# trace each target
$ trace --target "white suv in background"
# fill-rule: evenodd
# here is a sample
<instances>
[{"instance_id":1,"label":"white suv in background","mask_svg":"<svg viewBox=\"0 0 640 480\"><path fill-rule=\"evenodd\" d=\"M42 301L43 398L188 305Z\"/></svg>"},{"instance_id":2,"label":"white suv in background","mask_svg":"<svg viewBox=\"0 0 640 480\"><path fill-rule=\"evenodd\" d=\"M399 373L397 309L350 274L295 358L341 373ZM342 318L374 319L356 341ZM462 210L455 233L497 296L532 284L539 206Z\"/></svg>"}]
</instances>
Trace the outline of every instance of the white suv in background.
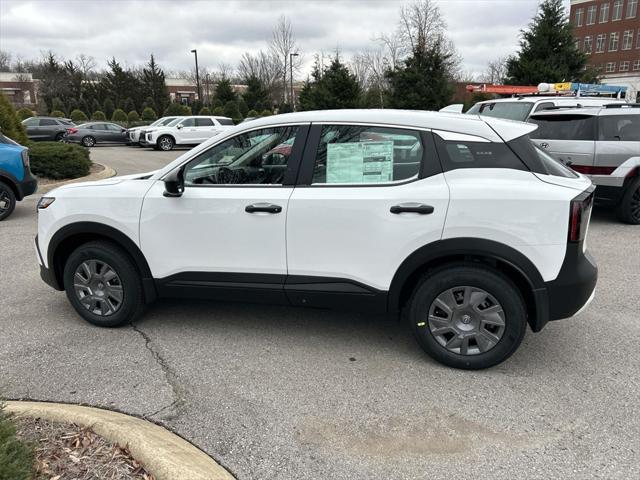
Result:
<instances>
[{"instance_id":1,"label":"white suv in background","mask_svg":"<svg viewBox=\"0 0 640 480\"><path fill-rule=\"evenodd\" d=\"M171 116L158 119L149 125L130 128L126 131L127 138L129 145L139 145L140 137L141 132L157 126L163 126L167 125L175 120L179 116Z\"/></svg>"},{"instance_id":2,"label":"white suv in background","mask_svg":"<svg viewBox=\"0 0 640 480\"><path fill-rule=\"evenodd\" d=\"M55 289L64 290L76 311L92 324L111 327L133 322L155 298L178 297L346 309L396 314L404 309L418 341L430 356L452 367L474 369L492 366L508 358L522 341L527 325L537 333L549 321L573 316L593 298L598 269L585 247L594 189L588 178L567 168L534 146L528 137L536 125L468 115L392 110L334 110L287 114L253 120L198 146L156 172L59 187L40 200L36 247L42 278Z\"/></svg>"},{"instance_id":3,"label":"white suv in background","mask_svg":"<svg viewBox=\"0 0 640 480\"><path fill-rule=\"evenodd\" d=\"M233 120L227 117L213 116L185 116L176 119L164 126L157 126L150 128L145 128L140 134L140 144L144 146L151 146L158 150L168 151L173 149L175 145L197 145L209 139L234 126Z\"/></svg>"}]
</instances>

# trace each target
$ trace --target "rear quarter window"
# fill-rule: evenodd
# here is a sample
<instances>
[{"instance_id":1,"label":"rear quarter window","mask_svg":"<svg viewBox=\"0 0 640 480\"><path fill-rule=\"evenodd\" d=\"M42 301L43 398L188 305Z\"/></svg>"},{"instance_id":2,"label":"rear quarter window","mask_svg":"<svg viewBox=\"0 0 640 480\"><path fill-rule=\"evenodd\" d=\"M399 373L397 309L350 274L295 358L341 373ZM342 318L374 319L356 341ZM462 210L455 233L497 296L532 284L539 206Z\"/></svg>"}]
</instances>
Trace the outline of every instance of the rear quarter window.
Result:
<instances>
[{"instance_id":1,"label":"rear quarter window","mask_svg":"<svg viewBox=\"0 0 640 480\"><path fill-rule=\"evenodd\" d=\"M223 118L218 118L217 120L220 125L231 126L235 125L234 124L234 123L231 119Z\"/></svg>"},{"instance_id":2,"label":"rear quarter window","mask_svg":"<svg viewBox=\"0 0 640 480\"><path fill-rule=\"evenodd\" d=\"M546 116L531 117L528 122L538 125L538 129L531 133L530 137L536 139L561 140L595 140L596 124L596 117L588 115L550 115Z\"/></svg>"},{"instance_id":3,"label":"rear quarter window","mask_svg":"<svg viewBox=\"0 0 640 480\"><path fill-rule=\"evenodd\" d=\"M443 170L448 171L466 168L503 168L521 170L527 171L529 169L525 165L505 143L444 140L437 136L436 143L439 155L442 162Z\"/></svg>"}]
</instances>

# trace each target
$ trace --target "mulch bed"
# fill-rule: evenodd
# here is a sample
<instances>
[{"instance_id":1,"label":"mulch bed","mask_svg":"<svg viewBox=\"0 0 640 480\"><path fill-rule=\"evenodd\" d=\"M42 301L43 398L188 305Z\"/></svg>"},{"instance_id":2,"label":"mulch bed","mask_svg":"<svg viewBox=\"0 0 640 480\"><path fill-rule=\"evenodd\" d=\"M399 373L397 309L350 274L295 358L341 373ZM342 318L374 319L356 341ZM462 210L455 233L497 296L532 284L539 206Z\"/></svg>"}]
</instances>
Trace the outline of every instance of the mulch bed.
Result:
<instances>
[{"instance_id":1,"label":"mulch bed","mask_svg":"<svg viewBox=\"0 0 640 480\"><path fill-rule=\"evenodd\" d=\"M47 185L65 181L73 179L52 179L38 176L38 185ZM101 172L106 168L100 164L93 163L90 168L89 174L95 174Z\"/></svg>"},{"instance_id":2,"label":"mulch bed","mask_svg":"<svg viewBox=\"0 0 640 480\"><path fill-rule=\"evenodd\" d=\"M123 448L108 441L95 433L91 429L71 424L51 422L38 418L14 417L18 438L34 447L36 472L34 476L36 480L155 480L154 476L148 473L140 463L133 458L127 448Z\"/></svg>"}]
</instances>

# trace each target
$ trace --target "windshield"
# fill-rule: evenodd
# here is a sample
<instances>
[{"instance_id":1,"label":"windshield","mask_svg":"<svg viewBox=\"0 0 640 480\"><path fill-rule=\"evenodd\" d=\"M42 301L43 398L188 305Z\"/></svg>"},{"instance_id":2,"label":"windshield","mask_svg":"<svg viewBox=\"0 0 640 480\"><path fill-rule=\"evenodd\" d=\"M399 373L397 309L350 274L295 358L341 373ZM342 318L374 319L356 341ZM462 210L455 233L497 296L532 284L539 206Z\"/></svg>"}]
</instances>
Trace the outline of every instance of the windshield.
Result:
<instances>
[{"instance_id":1,"label":"windshield","mask_svg":"<svg viewBox=\"0 0 640 480\"><path fill-rule=\"evenodd\" d=\"M163 125L163 126L167 126L172 127L176 125L182 121L184 119L180 118L175 118L168 123Z\"/></svg>"},{"instance_id":2,"label":"windshield","mask_svg":"<svg viewBox=\"0 0 640 480\"><path fill-rule=\"evenodd\" d=\"M161 126L165 126L169 124L175 120L177 118L175 117L167 117L169 118L160 119L153 123L152 126L158 125Z\"/></svg>"},{"instance_id":3,"label":"windshield","mask_svg":"<svg viewBox=\"0 0 640 480\"><path fill-rule=\"evenodd\" d=\"M515 101L511 102L495 102L477 103L465 113L470 114L477 114L486 116L519 121L525 121L532 109L533 103L530 102Z\"/></svg>"}]
</instances>

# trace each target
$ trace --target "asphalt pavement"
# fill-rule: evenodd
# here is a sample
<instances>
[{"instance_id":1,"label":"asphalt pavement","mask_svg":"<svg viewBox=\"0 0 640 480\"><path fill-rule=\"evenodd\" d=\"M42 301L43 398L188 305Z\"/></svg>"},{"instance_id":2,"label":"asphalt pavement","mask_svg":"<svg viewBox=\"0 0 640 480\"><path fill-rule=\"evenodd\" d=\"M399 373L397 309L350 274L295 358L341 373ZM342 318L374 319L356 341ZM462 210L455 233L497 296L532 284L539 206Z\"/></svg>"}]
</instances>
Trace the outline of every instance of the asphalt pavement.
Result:
<instances>
[{"instance_id":1,"label":"asphalt pavement","mask_svg":"<svg viewBox=\"0 0 640 480\"><path fill-rule=\"evenodd\" d=\"M577 318L550 323L539 335L528 332L520 349L507 362L486 371L472 372L449 369L430 360L415 343L406 325L388 317L319 310L209 302L157 302L135 326L103 330L80 320L62 293L51 289L40 280L33 242L36 231L35 195L18 204L14 215L0 224L0 394L8 398L73 402L119 410L158 421L206 451L240 479L443 479L456 478L535 479L640 478L640 295L640 228L618 223L610 212L596 209L589 233L589 247L599 264L600 274L596 297L591 306ZM112 166L120 175L156 169L184 152L158 152L130 147L95 147L91 159Z\"/></svg>"}]
</instances>

